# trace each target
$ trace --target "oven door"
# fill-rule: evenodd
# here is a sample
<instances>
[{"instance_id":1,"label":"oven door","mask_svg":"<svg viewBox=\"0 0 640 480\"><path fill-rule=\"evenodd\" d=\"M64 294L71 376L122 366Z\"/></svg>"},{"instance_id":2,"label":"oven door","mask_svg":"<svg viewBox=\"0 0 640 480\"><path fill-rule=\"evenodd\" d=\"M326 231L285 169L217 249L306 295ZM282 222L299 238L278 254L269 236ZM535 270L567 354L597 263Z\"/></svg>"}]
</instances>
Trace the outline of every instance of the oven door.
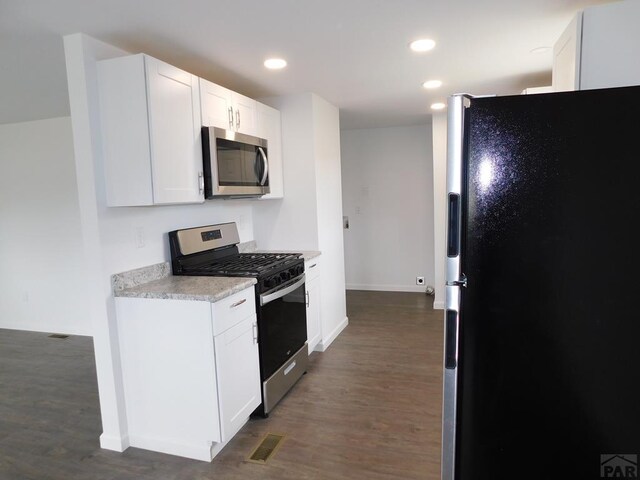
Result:
<instances>
[{"instance_id":1,"label":"oven door","mask_svg":"<svg viewBox=\"0 0 640 480\"><path fill-rule=\"evenodd\" d=\"M259 295L258 333L259 343L261 374L263 380L267 379L304 345L307 340L305 288L305 275L303 274L290 281L273 289Z\"/></svg>"},{"instance_id":2,"label":"oven door","mask_svg":"<svg viewBox=\"0 0 640 480\"><path fill-rule=\"evenodd\" d=\"M203 127L202 131L205 189L206 199L218 196L260 196L270 192L269 183L267 140L214 127Z\"/></svg>"}]
</instances>

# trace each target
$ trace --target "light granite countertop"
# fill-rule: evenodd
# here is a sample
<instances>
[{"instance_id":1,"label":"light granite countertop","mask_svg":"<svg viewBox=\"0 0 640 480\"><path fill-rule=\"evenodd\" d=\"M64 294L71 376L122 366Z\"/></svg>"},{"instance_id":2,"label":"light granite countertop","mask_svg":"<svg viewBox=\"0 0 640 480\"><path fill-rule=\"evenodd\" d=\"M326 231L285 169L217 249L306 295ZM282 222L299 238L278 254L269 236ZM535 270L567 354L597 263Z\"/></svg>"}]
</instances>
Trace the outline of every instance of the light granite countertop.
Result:
<instances>
[{"instance_id":1,"label":"light granite countertop","mask_svg":"<svg viewBox=\"0 0 640 480\"><path fill-rule=\"evenodd\" d=\"M114 296L119 297L159 299L168 299L216 302L247 288L257 283L255 278L220 277L204 276L174 276L170 274L170 265L166 262L121 273L112 276L112 284Z\"/></svg>"},{"instance_id":2,"label":"light granite countertop","mask_svg":"<svg viewBox=\"0 0 640 480\"><path fill-rule=\"evenodd\" d=\"M164 278L114 292L115 297L126 297L160 299L190 300L199 301L216 302L245 289L257 283L255 278L220 277L202 276L169 276Z\"/></svg>"}]
</instances>

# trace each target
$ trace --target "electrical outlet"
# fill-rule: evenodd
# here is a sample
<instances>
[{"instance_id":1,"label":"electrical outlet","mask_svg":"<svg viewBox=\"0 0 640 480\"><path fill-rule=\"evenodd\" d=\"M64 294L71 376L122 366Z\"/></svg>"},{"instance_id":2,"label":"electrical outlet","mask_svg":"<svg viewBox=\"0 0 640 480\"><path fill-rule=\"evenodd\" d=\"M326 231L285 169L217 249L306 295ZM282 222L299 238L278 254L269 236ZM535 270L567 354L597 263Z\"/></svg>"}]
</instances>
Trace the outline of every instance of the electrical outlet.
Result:
<instances>
[{"instance_id":1,"label":"electrical outlet","mask_svg":"<svg viewBox=\"0 0 640 480\"><path fill-rule=\"evenodd\" d=\"M424 283L425 281L423 276L417 276L416 279L416 285L424 285Z\"/></svg>"}]
</instances>

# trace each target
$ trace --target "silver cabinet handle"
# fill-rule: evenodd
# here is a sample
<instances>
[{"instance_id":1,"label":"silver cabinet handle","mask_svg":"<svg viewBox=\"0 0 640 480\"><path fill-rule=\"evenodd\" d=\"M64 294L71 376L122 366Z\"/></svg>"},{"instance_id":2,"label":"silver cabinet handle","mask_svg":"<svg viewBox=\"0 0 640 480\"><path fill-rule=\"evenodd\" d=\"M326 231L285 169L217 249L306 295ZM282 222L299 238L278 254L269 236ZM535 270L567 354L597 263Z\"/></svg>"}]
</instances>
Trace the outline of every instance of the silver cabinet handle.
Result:
<instances>
[{"instance_id":1,"label":"silver cabinet handle","mask_svg":"<svg viewBox=\"0 0 640 480\"><path fill-rule=\"evenodd\" d=\"M313 268L317 266L317 264L312 264L314 265L309 266L309 269Z\"/></svg>"},{"instance_id":2,"label":"silver cabinet handle","mask_svg":"<svg viewBox=\"0 0 640 480\"><path fill-rule=\"evenodd\" d=\"M203 173L204 172L200 171L198 173L198 178L199 194L204 194L204 178Z\"/></svg>"},{"instance_id":3,"label":"silver cabinet handle","mask_svg":"<svg viewBox=\"0 0 640 480\"><path fill-rule=\"evenodd\" d=\"M242 299L232 304L231 304L229 308L231 309L239 306L246 302L246 298L244 299Z\"/></svg>"},{"instance_id":4,"label":"silver cabinet handle","mask_svg":"<svg viewBox=\"0 0 640 480\"><path fill-rule=\"evenodd\" d=\"M241 121L240 116L240 112L237 108L236 110L236 130L239 130L240 128Z\"/></svg>"},{"instance_id":5,"label":"silver cabinet handle","mask_svg":"<svg viewBox=\"0 0 640 480\"><path fill-rule=\"evenodd\" d=\"M306 307L309 307L310 303L310 299L309 292L307 291L305 292L306 298Z\"/></svg>"},{"instance_id":6,"label":"silver cabinet handle","mask_svg":"<svg viewBox=\"0 0 640 480\"><path fill-rule=\"evenodd\" d=\"M253 338L254 344L257 344L258 342L258 336L257 323L253 323L252 325L253 333Z\"/></svg>"},{"instance_id":7,"label":"silver cabinet handle","mask_svg":"<svg viewBox=\"0 0 640 480\"><path fill-rule=\"evenodd\" d=\"M230 106L228 109L229 123L229 128L232 129L233 129L233 107Z\"/></svg>"}]
</instances>

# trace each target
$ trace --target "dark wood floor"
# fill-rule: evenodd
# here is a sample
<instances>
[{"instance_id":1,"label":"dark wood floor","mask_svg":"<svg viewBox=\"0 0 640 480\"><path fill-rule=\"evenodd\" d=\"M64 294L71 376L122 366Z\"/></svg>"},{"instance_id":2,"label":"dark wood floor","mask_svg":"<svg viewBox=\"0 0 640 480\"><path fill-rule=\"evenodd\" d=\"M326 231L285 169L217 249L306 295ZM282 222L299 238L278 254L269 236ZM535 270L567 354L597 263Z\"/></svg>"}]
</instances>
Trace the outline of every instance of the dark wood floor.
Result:
<instances>
[{"instance_id":1,"label":"dark wood floor","mask_svg":"<svg viewBox=\"0 0 640 480\"><path fill-rule=\"evenodd\" d=\"M347 295L349 325L326 352L312 354L309 372L282 401L268 419L252 419L210 464L132 448L122 454L100 449L98 439L101 431L91 338L73 336L63 340L48 338L46 334L0 330L0 480L106 479L120 480L289 479L439 479L441 401L442 313L431 309L432 298L423 294L349 291ZM246 459L263 435L268 432L286 434L286 439L274 457L265 465L250 464Z\"/></svg>"}]
</instances>

